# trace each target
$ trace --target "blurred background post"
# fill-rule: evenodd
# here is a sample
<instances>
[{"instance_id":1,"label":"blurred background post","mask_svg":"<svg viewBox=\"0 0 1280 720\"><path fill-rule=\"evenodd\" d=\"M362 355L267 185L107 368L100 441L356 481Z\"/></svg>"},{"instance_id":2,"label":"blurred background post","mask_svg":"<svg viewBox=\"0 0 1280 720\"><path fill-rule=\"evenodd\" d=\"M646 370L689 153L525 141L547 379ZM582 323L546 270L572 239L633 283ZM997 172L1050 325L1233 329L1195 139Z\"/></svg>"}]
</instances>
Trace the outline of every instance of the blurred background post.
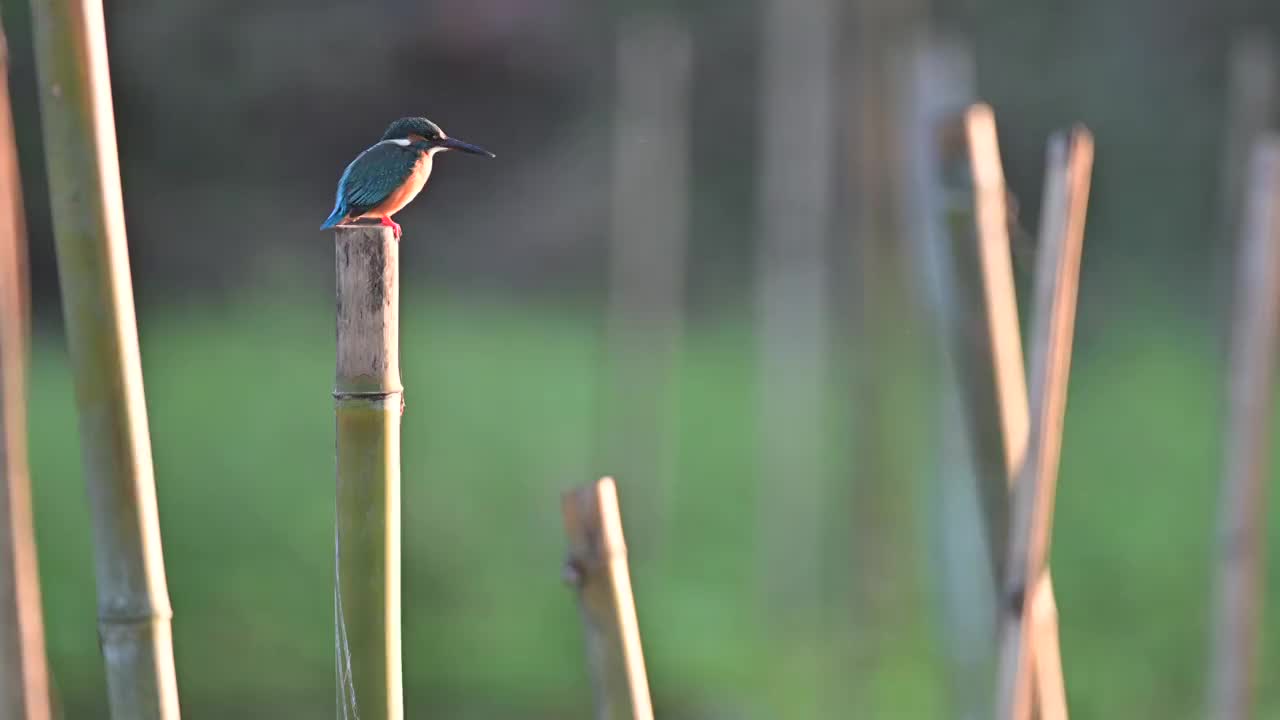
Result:
<instances>
[{"instance_id":1,"label":"blurred background post","mask_svg":"<svg viewBox=\"0 0 1280 720\"><path fill-rule=\"evenodd\" d=\"M1218 573L1213 595L1215 618L1212 651L1212 677L1209 716L1226 720L1254 717L1260 660L1258 632L1264 595L1264 540L1268 525L1265 512L1269 481L1276 345L1280 335L1280 138L1268 132L1255 141L1250 158L1246 201L1242 206L1240 252L1226 420L1225 456L1218 526Z\"/></svg>"},{"instance_id":2,"label":"blurred background post","mask_svg":"<svg viewBox=\"0 0 1280 720\"><path fill-rule=\"evenodd\" d=\"M604 377L599 413L604 447L598 462L628 484L633 528L631 546L642 548L642 558L660 542L676 475L677 455L675 424L679 412L676 379L680 364L685 294L685 267L688 250L689 134L693 50L687 26L676 16L651 12L624 17L618 26L608 259L607 373Z\"/></svg>"}]
</instances>

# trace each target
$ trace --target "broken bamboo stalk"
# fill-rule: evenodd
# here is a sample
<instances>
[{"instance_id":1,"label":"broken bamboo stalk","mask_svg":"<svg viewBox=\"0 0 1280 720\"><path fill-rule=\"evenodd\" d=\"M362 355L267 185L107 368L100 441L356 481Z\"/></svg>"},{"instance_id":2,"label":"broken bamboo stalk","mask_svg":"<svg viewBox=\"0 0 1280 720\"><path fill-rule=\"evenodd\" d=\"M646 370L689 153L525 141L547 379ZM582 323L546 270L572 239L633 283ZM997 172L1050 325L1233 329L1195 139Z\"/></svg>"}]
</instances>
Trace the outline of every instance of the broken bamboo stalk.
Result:
<instances>
[{"instance_id":1,"label":"broken bamboo stalk","mask_svg":"<svg viewBox=\"0 0 1280 720\"><path fill-rule=\"evenodd\" d=\"M563 493L562 513L569 546L565 577L576 588L586 636L587 657L595 695L595 720L652 720L653 716L628 565L616 487L612 478L605 477L594 483Z\"/></svg>"}]
</instances>

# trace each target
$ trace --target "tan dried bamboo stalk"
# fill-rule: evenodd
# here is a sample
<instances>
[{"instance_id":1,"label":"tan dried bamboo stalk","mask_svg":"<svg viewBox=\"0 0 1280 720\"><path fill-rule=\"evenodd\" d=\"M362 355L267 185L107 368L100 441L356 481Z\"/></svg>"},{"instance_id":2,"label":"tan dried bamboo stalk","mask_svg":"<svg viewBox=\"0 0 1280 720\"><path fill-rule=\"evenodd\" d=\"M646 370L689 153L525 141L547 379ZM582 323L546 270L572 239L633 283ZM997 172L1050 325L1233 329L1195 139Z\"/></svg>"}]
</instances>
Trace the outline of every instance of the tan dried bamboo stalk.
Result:
<instances>
[{"instance_id":1,"label":"tan dried bamboo stalk","mask_svg":"<svg viewBox=\"0 0 1280 720\"><path fill-rule=\"evenodd\" d=\"M399 360L399 243L388 226L340 226L335 230L337 297L337 354L335 388L337 470L335 540L335 616L338 716L344 720L400 720L403 716L401 629L400 422L403 400Z\"/></svg>"},{"instance_id":2,"label":"tan dried bamboo stalk","mask_svg":"<svg viewBox=\"0 0 1280 720\"><path fill-rule=\"evenodd\" d=\"M25 224L8 85L8 58L4 29L0 24L0 659L0 717L22 720L47 720L51 717L49 685L35 541L27 450L27 424L26 373L29 360L28 295Z\"/></svg>"},{"instance_id":3,"label":"tan dried bamboo stalk","mask_svg":"<svg viewBox=\"0 0 1280 720\"><path fill-rule=\"evenodd\" d=\"M1050 571L1047 567L1029 596L1029 613L1028 626L1029 642L1032 648L1032 663L1039 720L1067 720L1068 715L1058 627L1058 613Z\"/></svg>"},{"instance_id":4,"label":"tan dried bamboo stalk","mask_svg":"<svg viewBox=\"0 0 1280 720\"><path fill-rule=\"evenodd\" d=\"M172 649L171 612L166 585L126 241L102 6L100 0L69 2L31 0L42 117L61 292L79 413L82 454L93 517L100 642L105 661L110 714L127 720L176 719L180 714Z\"/></svg>"},{"instance_id":5,"label":"tan dried bamboo stalk","mask_svg":"<svg viewBox=\"0 0 1280 720\"><path fill-rule=\"evenodd\" d=\"M978 471L978 488L995 587L1004 575L1009 523L1009 490L1025 456L1028 430L1027 391L1009 237L1007 196L993 111L987 104L974 104L960 117L940 127L944 188L955 197L947 218L949 235L941 240L947 247L951 304L945 324L948 333L954 374L964 410L973 460Z\"/></svg>"},{"instance_id":6,"label":"tan dried bamboo stalk","mask_svg":"<svg viewBox=\"0 0 1280 720\"><path fill-rule=\"evenodd\" d=\"M997 717L1003 720L1029 720L1036 702L1045 715L1066 717L1064 697L1036 697L1032 671L1037 662L1048 668L1061 665L1057 657L1040 658L1040 653L1056 650L1057 643L1034 643L1032 612L1037 603L1031 592L1050 593L1038 602L1053 602L1046 575L1068 384L1085 219L1093 159L1093 138L1086 129L1077 128L1069 135L1054 136L1049 145L1041 229L1041 243L1035 300L1036 317L1033 322L1030 410L1033 421L1026 458L1014 489L1005 585L1000 610L1000 652L997 682ZM1042 682L1039 687L1053 689L1062 683Z\"/></svg>"},{"instance_id":7,"label":"tan dried bamboo stalk","mask_svg":"<svg viewBox=\"0 0 1280 720\"><path fill-rule=\"evenodd\" d=\"M594 483L566 492L562 497L562 513L569 544L569 554L565 576L577 589L586 638L588 661L595 694L595 720L652 720L653 716L631 584L615 483L611 478L604 478Z\"/></svg>"}]
</instances>

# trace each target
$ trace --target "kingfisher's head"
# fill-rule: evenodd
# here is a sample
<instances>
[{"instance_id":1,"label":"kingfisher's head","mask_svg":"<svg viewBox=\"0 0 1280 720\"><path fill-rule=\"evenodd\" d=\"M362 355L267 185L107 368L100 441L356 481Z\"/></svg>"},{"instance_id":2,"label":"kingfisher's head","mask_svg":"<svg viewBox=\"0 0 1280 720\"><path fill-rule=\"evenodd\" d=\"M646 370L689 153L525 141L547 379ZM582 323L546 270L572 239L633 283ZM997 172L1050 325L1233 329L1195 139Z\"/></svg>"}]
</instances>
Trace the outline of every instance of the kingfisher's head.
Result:
<instances>
[{"instance_id":1,"label":"kingfisher's head","mask_svg":"<svg viewBox=\"0 0 1280 720\"><path fill-rule=\"evenodd\" d=\"M422 151L434 154L441 151L458 150L472 154L483 155L493 158L494 154L478 146L449 137L434 123L424 117L406 117L394 121L387 129L382 137L384 141L388 140L407 141Z\"/></svg>"}]
</instances>

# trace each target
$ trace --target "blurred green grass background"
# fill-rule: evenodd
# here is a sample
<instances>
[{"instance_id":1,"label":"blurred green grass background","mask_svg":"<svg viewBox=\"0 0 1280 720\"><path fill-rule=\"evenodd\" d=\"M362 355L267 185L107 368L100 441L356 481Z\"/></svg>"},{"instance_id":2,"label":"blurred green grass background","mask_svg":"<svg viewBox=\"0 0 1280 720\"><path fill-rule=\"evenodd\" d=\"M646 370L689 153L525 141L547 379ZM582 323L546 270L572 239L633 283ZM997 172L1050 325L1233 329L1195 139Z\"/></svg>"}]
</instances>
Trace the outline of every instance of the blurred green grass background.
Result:
<instances>
[{"instance_id":1,"label":"blurred green grass background","mask_svg":"<svg viewBox=\"0 0 1280 720\"><path fill-rule=\"evenodd\" d=\"M402 354L408 406L403 422L405 687L410 718L587 718L589 697L575 604L559 573L563 551L558 492L609 470L590 463L597 430L596 382L600 357L597 317L573 304L413 295L405 298ZM188 717L312 718L333 713L332 515L333 511L332 318L324 299L249 297L217 307L172 305L143 313L141 336L181 690ZM1199 717L1206 665L1208 562L1216 511L1222 369L1214 339L1194 324L1113 315L1080 319L1089 332L1073 365L1053 556L1069 694L1075 718ZM660 552L633 547L632 566L653 691L662 718L848 717L827 705L856 686L869 693L878 718L943 717L939 642L931 603L885 619L890 650L873 667L849 661L848 641L856 635L844 602L853 577L837 581L820 612L770 618L755 601L753 355L747 318L695 319L680 362L679 474ZM39 545L50 659L70 718L102 716L103 682L96 638L91 552L70 380L60 339L49 333L37 338L32 369L31 442ZM917 536L927 544L928 478L912 491ZM838 531L831 536L824 567L837 576L850 565ZM929 568L897 567L917 596L930 597ZM1280 686L1263 675L1261 718L1280 713ZM928 420L920 416L920 437L903 436L895 453L918 457ZM844 501L828 503L829 526L847 529L851 509ZM1270 662L1280 637L1271 625L1262 644ZM1266 615L1280 610L1273 573ZM620 478L625 521L629 479Z\"/></svg>"}]
</instances>

